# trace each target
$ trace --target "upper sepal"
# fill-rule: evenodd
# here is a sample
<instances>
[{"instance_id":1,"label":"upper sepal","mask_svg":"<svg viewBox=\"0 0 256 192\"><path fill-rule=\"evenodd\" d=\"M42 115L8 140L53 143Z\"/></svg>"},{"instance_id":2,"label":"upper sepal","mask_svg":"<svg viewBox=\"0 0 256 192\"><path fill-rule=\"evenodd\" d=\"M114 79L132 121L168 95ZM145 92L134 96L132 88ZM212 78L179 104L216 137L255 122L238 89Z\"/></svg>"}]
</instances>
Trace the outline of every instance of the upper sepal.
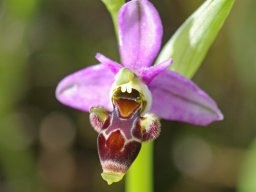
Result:
<instances>
[{"instance_id":1,"label":"upper sepal","mask_svg":"<svg viewBox=\"0 0 256 192\"><path fill-rule=\"evenodd\" d=\"M162 24L158 13L154 6L147 0L132 0L120 8L118 20L119 30L119 44L122 61L123 65L135 71L140 68L145 67L152 65L153 61L158 53L161 45L162 35Z\"/></svg>"}]
</instances>

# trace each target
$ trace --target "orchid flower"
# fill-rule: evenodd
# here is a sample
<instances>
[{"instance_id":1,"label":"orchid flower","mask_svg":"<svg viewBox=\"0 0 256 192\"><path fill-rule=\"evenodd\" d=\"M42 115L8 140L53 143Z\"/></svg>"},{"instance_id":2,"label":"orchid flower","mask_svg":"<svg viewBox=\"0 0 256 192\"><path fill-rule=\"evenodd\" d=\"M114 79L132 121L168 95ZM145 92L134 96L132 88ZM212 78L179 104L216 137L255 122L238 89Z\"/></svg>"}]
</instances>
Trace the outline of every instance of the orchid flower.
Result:
<instances>
[{"instance_id":1,"label":"orchid flower","mask_svg":"<svg viewBox=\"0 0 256 192\"><path fill-rule=\"evenodd\" d=\"M103 170L102 177L109 183L120 181L137 156L143 142L153 140L159 135L160 129L160 125L159 118L174 121L184 122L196 125L207 125L215 121L222 120L223 116L216 104L208 95L190 80L175 72L168 69L172 63L171 59L159 64L152 65L160 49L163 30L160 18L158 13L154 6L147 0L132 0L122 6L119 12L118 20L119 38L119 45L122 63L120 64L112 60L101 54L96 54L96 58L100 64L87 67L64 78L59 84L56 91L56 95L59 101L66 105L79 110L90 112L90 120L92 125L99 134L98 139L98 148L99 156Z\"/></svg>"}]
</instances>

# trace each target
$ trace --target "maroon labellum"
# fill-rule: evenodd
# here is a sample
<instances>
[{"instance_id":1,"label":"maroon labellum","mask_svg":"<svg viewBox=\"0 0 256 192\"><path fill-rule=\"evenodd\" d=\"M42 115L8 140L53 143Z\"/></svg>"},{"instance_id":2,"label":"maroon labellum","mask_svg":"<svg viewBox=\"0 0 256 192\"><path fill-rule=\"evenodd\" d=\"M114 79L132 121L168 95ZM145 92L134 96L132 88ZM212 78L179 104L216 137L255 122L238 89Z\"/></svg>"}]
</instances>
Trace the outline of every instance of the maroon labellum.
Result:
<instances>
[{"instance_id":1,"label":"maroon labellum","mask_svg":"<svg viewBox=\"0 0 256 192\"><path fill-rule=\"evenodd\" d=\"M160 130L160 124L155 115L152 122L152 116L148 117L141 117L141 113L146 103L143 99L143 95L133 88L130 93L126 92L122 92L121 88L117 88L112 96L113 110L111 113L101 108L92 108L90 118L92 125L99 134L98 139L98 151L100 160L103 170L102 177L110 184L121 180L137 156L141 148L141 142L151 140L157 137ZM148 118L149 122L145 122Z\"/></svg>"}]
</instances>

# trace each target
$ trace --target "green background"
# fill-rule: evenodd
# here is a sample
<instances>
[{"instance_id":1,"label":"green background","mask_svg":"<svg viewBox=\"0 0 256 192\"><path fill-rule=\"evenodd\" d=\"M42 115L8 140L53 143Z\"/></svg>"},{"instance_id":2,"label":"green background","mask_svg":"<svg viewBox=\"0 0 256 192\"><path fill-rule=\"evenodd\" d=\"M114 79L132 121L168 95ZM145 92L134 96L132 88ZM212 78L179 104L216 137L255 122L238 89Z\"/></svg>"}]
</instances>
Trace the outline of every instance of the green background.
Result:
<instances>
[{"instance_id":1,"label":"green background","mask_svg":"<svg viewBox=\"0 0 256 192\"><path fill-rule=\"evenodd\" d=\"M72 72L97 63L94 57L96 53L100 52L114 59L119 60L117 44L111 19L102 2L85 0L1 0L0 5L0 192L35 192L39 191L52 192L81 192L124 191L124 181L113 185L109 186L100 178L101 169L97 154L96 141L97 135L91 127L88 120L88 114L68 108L60 104L55 98L55 87L61 79ZM224 26L199 70L192 80L214 98L223 112L225 117L224 121L215 123L207 127L193 126L176 122L162 121L162 133L155 143L154 179L156 192L256 192L256 151L254 141L256 137L256 63L255 44L256 24L255 0L237 0ZM164 38L164 44L176 30L193 11L202 4L203 0L152 0L159 12L164 26Z\"/></svg>"}]
</instances>

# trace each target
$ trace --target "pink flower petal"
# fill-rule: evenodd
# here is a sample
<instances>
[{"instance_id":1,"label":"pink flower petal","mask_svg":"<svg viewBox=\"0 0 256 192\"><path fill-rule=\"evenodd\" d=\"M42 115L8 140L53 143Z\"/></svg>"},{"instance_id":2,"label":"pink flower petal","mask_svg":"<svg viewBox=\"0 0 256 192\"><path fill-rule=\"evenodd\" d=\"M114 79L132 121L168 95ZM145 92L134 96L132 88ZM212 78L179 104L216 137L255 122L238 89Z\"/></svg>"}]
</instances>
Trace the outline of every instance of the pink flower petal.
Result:
<instances>
[{"instance_id":1,"label":"pink flower petal","mask_svg":"<svg viewBox=\"0 0 256 192\"><path fill-rule=\"evenodd\" d=\"M167 69L172 63L172 59L170 59L161 63L150 67L146 67L139 70L139 75L143 81L147 84L148 84L158 75L162 72L166 70L167 70Z\"/></svg>"},{"instance_id":2,"label":"pink flower petal","mask_svg":"<svg viewBox=\"0 0 256 192\"><path fill-rule=\"evenodd\" d=\"M56 96L59 101L65 105L84 111L89 111L92 106L100 106L112 111L112 105L109 97L111 86L114 80L114 74L110 71L108 67L102 64L98 65L91 66L76 72L68 76L61 81L58 85L56 91Z\"/></svg>"},{"instance_id":3,"label":"pink flower petal","mask_svg":"<svg viewBox=\"0 0 256 192\"><path fill-rule=\"evenodd\" d=\"M154 6L147 0L132 0L124 5L120 10L118 19L120 40L119 43L121 56L123 65L135 71L140 68L145 67L152 65L154 59L159 51L161 45L162 35L162 26L160 18L158 13Z\"/></svg>"},{"instance_id":4,"label":"pink flower petal","mask_svg":"<svg viewBox=\"0 0 256 192\"><path fill-rule=\"evenodd\" d=\"M118 73L118 72L123 66L116 62L110 59L103 55L104 54L97 53L96 56L95 56L98 61L102 64L109 68L114 74Z\"/></svg>"},{"instance_id":5,"label":"pink flower petal","mask_svg":"<svg viewBox=\"0 0 256 192\"><path fill-rule=\"evenodd\" d=\"M152 94L153 100L152 107L151 111L162 118L169 120L185 122L190 123L196 125L207 125L215 121L222 120L223 116L221 112L215 102L203 91L196 85L191 81L180 75L172 71L165 71L157 76L149 85Z\"/></svg>"}]
</instances>

